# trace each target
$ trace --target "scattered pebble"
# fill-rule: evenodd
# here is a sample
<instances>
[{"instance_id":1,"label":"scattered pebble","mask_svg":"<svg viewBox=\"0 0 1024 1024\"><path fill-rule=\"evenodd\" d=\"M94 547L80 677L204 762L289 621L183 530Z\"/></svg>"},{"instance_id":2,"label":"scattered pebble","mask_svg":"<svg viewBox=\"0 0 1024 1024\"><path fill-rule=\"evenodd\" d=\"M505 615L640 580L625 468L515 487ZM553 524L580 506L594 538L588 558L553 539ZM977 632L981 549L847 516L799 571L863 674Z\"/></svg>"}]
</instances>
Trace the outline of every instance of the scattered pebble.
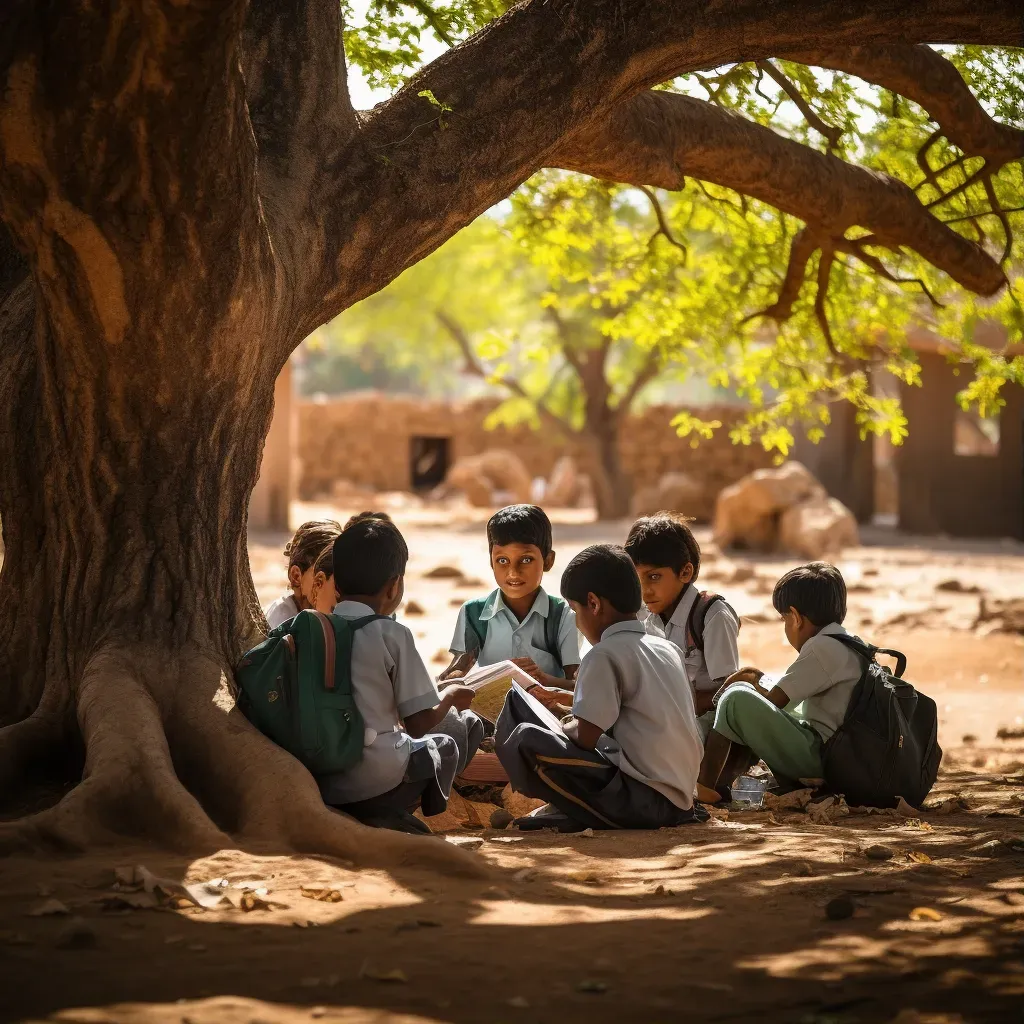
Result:
<instances>
[{"instance_id":1,"label":"scattered pebble","mask_svg":"<svg viewBox=\"0 0 1024 1024\"><path fill-rule=\"evenodd\" d=\"M813 869L809 862L802 862L796 866L794 873L796 877L811 877L813 874Z\"/></svg>"},{"instance_id":2,"label":"scattered pebble","mask_svg":"<svg viewBox=\"0 0 1024 1024\"><path fill-rule=\"evenodd\" d=\"M37 917L46 916L65 916L70 914L70 910L65 904L58 900L54 899L47 899L42 903L37 905L28 912L29 916Z\"/></svg>"},{"instance_id":3,"label":"scattered pebble","mask_svg":"<svg viewBox=\"0 0 1024 1024\"><path fill-rule=\"evenodd\" d=\"M892 859L894 852L890 847L880 844L876 844L866 848L864 852L865 856L870 860L885 861Z\"/></svg>"},{"instance_id":4,"label":"scattered pebble","mask_svg":"<svg viewBox=\"0 0 1024 1024\"><path fill-rule=\"evenodd\" d=\"M834 921L844 920L853 916L855 909L853 902L848 896L837 896L830 900L826 905L825 910L825 914L828 919Z\"/></svg>"},{"instance_id":5,"label":"scattered pebble","mask_svg":"<svg viewBox=\"0 0 1024 1024\"><path fill-rule=\"evenodd\" d=\"M490 827L495 829L504 830L514 821L512 814L503 807L495 809L490 818Z\"/></svg>"},{"instance_id":6,"label":"scattered pebble","mask_svg":"<svg viewBox=\"0 0 1024 1024\"><path fill-rule=\"evenodd\" d=\"M605 982L595 979L583 979L576 986L576 991L583 993L596 994L603 994L607 992L608 986Z\"/></svg>"},{"instance_id":7,"label":"scattered pebble","mask_svg":"<svg viewBox=\"0 0 1024 1024\"><path fill-rule=\"evenodd\" d=\"M530 1007L528 1000L521 996L514 996L507 1000L507 1005L517 1009L525 1009Z\"/></svg>"},{"instance_id":8,"label":"scattered pebble","mask_svg":"<svg viewBox=\"0 0 1024 1024\"><path fill-rule=\"evenodd\" d=\"M426 610L421 604L414 600L409 600L405 606L404 610L404 614L409 615L418 616L426 614Z\"/></svg>"}]
</instances>

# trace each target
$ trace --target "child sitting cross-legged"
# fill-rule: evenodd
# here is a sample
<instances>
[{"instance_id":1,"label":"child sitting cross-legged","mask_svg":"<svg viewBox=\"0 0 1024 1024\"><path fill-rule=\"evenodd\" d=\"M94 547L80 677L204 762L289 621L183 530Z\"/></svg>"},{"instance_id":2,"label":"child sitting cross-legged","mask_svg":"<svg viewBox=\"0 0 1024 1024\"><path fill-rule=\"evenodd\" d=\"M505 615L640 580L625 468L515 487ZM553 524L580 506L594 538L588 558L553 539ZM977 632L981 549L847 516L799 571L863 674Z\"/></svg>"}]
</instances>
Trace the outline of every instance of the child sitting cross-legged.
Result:
<instances>
[{"instance_id":1,"label":"child sitting cross-legged","mask_svg":"<svg viewBox=\"0 0 1024 1024\"><path fill-rule=\"evenodd\" d=\"M822 752L824 744L842 724L855 686L864 670L860 657L834 637L849 635L842 625L846 613L847 593L843 577L835 566L817 561L789 571L776 583L772 603L782 618L787 640L799 655L774 686L762 686L762 671L746 667L733 674L716 697L713 728L707 739L697 787L698 800L711 804L726 796L731 781L725 769L735 744L749 749L754 757L764 761L782 786L794 786L804 779L821 779L823 775Z\"/></svg>"},{"instance_id":2,"label":"child sitting cross-legged","mask_svg":"<svg viewBox=\"0 0 1024 1024\"><path fill-rule=\"evenodd\" d=\"M626 550L609 544L587 547L568 564L560 588L573 609L582 634L594 645L584 657L577 676L571 716L560 725L550 714L546 719L513 687L495 727L496 751L515 791L550 801L547 806L516 822L521 829L553 828L570 832L584 829L657 828L706 819L706 811L694 805L693 794L702 748L695 717L692 691L687 681L679 649L665 639L648 635L636 616L641 604L640 582Z\"/></svg>"},{"instance_id":3,"label":"child sitting cross-legged","mask_svg":"<svg viewBox=\"0 0 1024 1024\"><path fill-rule=\"evenodd\" d=\"M369 825L411 832L430 832L429 828L410 813L419 806L427 817L444 811L455 775L464 769L483 738L483 722L468 709L474 691L459 685L450 686L442 699L417 649L410 629L390 618L402 601L408 549L402 534L388 518L366 514L351 521L333 544L333 583L339 600L333 614L353 620L378 615L354 634L351 655L351 677L354 700L365 724L363 757L350 770L317 778L325 802Z\"/></svg>"},{"instance_id":4,"label":"child sitting cross-legged","mask_svg":"<svg viewBox=\"0 0 1024 1024\"><path fill-rule=\"evenodd\" d=\"M497 589L485 598L468 601L461 608L450 649L454 659L440 677L442 681L460 678L475 665L489 665L509 659L538 681L531 689L543 703L571 702L571 694L563 688L574 679L580 662L575 616L562 600L548 596L542 585L543 574L552 568L555 557L550 520L539 506L518 504L501 509L490 518L486 529L491 565Z\"/></svg>"}]
</instances>

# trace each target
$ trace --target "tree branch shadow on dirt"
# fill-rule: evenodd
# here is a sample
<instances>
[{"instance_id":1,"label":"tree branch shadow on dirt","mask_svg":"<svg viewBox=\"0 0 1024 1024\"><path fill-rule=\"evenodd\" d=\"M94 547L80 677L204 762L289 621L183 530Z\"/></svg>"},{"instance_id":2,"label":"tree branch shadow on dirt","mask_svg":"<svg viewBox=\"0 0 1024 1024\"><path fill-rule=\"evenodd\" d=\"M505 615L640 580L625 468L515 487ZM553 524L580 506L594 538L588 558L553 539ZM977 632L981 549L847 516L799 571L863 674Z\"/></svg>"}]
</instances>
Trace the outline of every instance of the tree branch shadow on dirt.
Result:
<instances>
[{"instance_id":1,"label":"tree branch shadow on dirt","mask_svg":"<svg viewBox=\"0 0 1024 1024\"><path fill-rule=\"evenodd\" d=\"M971 1021L1006 1021L1019 1011L1024 990L1024 856L998 839L1021 835L1020 821L957 815L931 833L880 819L846 819L835 827L730 823L581 838L543 834L504 844L485 839L485 849L498 865L496 878L470 881L407 869L393 870L387 890L406 899L404 905L361 909L339 902L316 927L296 927L279 913L238 913L215 921L212 914L80 911L99 942L96 949L52 950L61 920L20 917L32 891L19 898L3 883L4 927L31 930L32 946L0 946L5 1021L76 1007L128 1002L161 1003L233 994L296 1007L358 1007L414 1013L436 1020L577 1019L653 1020L683 1016L692 1020L889 1021L903 1008L964 1014ZM141 859L159 874L183 876L190 861L149 852L111 851L109 865ZM339 871L337 862L283 858L277 870ZM10 876L46 878L45 863L10 861ZM824 907L835 898L852 900L854 917L830 922ZM60 872L97 885L97 858L90 857L91 875L64 861ZM862 850L882 842L895 852L885 863L867 859ZM939 911L940 920L914 922L908 916L919 906ZM307 902L290 892L281 896L301 915ZM378 981L396 969L407 981ZM997 847L967 855L967 850L995 842ZM907 859L926 850L927 863Z\"/></svg>"}]
</instances>

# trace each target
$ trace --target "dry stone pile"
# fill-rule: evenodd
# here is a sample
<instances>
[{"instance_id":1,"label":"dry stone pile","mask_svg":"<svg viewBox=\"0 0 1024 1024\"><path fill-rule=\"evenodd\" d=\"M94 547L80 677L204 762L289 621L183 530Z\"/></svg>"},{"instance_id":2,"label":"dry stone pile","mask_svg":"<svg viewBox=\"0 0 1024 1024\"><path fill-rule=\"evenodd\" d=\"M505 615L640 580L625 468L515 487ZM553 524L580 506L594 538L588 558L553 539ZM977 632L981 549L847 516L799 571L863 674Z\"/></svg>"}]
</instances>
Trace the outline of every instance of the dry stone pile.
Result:
<instances>
[{"instance_id":1,"label":"dry stone pile","mask_svg":"<svg viewBox=\"0 0 1024 1024\"><path fill-rule=\"evenodd\" d=\"M860 543L855 517L839 500L829 497L820 482L799 462L790 461L777 468L758 470L723 490L718 496L714 518L714 535L716 543L723 549L730 547L763 552L785 552L810 560L824 557Z\"/></svg>"},{"instance_id":2,"label":"dry stone pile","mask_svg":"<svg viewBox=\"0 0 1024 1024\"><path fill-rule=\"evenodd\" d=\"M523 462L514 452L503 449L490 449L478 455L468 456L458 459L448 472L444 484L444 489L462 492L470 503L477 507L496 507L504 504L529 502L531 495L531 477Z\"/></svg>"}]
</instances>

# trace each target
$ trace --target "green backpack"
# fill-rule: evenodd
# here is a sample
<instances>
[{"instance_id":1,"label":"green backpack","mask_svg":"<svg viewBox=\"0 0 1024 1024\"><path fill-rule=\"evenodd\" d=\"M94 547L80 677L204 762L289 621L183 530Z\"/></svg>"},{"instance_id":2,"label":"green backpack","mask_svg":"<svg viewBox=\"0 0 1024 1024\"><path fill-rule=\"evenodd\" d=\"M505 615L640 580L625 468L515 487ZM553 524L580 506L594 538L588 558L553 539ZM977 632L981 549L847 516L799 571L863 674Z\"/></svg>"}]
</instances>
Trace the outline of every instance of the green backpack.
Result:
<instances>
[{"instance_id":1,"label":"green backpack","mask_svg":"<svg viewBox=\"0 0 1024 1024\"><path fill-rule=\"evenodd\" d=\"M479 653L483 648L487 636L489 620L481 617L487 603L499 591L495 591L486 597L467 601L464 606L465 610L465 651L469 653ZM557 664L564 670L561 661L561 652L558 638L562 620L568 609L567 603L562 599L548 594L549 612L544 625L544 649L553 656Z\"/></svg>"},{"instance_id":2,"label":"green backpack","mask_svg":"<svg viewBox=\"0 0 1024 1024\"><path fill-rule=\"evenodd\" d=\"M362 759L364 742L364 723L353 698L351 672L351 657L354 634L362 627L383 616L371 615L353 620L305 609L270 633L266 640L245 654L236 669L240 709L261 732L299 760L314 776L346 771Z\"/></svg>"}]
</instances>

